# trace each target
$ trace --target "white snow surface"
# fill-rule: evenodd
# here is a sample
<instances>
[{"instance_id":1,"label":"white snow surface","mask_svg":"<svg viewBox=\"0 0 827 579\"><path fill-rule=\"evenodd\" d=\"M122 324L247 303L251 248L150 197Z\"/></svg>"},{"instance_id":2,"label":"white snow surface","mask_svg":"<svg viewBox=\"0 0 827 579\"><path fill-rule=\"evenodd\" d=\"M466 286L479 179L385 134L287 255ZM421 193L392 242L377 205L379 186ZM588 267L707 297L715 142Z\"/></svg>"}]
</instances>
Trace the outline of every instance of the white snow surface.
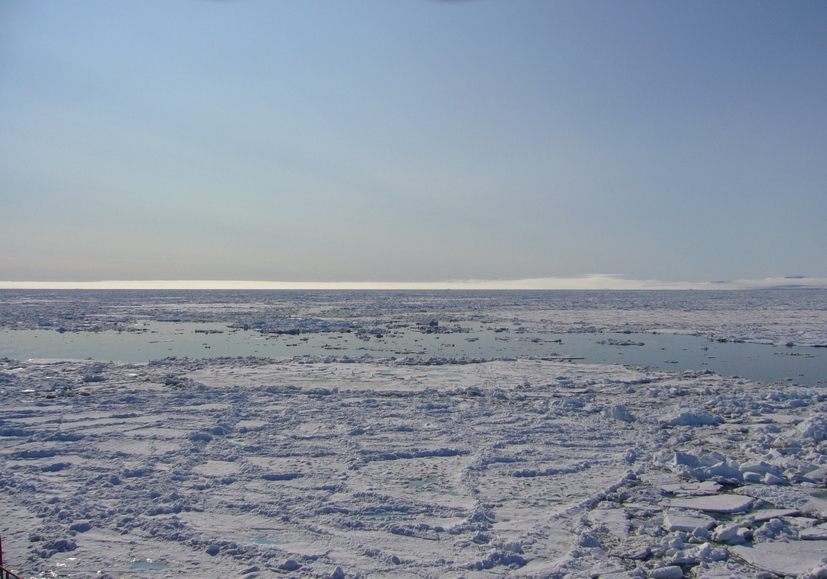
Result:
<instances>
[{"instance_id":1,"label":"white snow surface","mask_svg":"<svg viewBox=\"0 0 827 579\"><path fill-rule=\"evenodd\" d=\"M317 577L332 576L338 567L346 577L584 577L637 572L639 577L674 563L691 573L724 564L738 577L758 576L759 569L729 555L726 544L713 542L707 510L721 526L736 520L763 542L796 539L802 530L782 516L758 523L748 517L769 507L796 508L819 523L827 514L819 502L820 484L795 479L826 464L823 441L794 426L797 437L785 436L790 424L777 425L763 417L783 413L805 424L825 409L823 391L797 386L773 386L779 395L768 401L768 386L707 374L673 374L614 366L594 366L526 359L445 366L401 364L393 360L334 361L286 360L169 360L141 365L70 361L2 361L0 515L7 563L26 577L163 577L236 575ZM678 475L682 462L758 465L763 459L792 485L711 485ZM666 426L658 417L689 402L701 404L727 419L722 423ZM622 405L638 418L633 422L618 420L602 411ZM83 381L92 371L103 377L102 381Z\"/></svg>"}]
</instances>

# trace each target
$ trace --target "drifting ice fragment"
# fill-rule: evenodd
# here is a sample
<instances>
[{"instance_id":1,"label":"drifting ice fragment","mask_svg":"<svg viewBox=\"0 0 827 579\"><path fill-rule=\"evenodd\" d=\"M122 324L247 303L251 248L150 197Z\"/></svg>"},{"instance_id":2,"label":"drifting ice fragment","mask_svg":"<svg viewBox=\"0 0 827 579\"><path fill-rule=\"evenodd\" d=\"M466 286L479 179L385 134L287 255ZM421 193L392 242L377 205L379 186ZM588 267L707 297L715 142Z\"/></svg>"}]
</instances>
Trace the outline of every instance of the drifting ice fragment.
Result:
<instances>
[{"instance_id":1,"label":"drifting ice fragment","mask_svg":"<svg viewBox=\"0 0 827 579\"><path fill-rule=\"evenodd\" d=\"M746 541L745 537L739 532L743 527L742 523L738 522L719 526L713 535L714 540L719 543L725 543L731 545L736 545L745 543Z\"/></svg>"},{"instance_id":2,"label":"drifting ice fragment","mask_svg":"<svg viewBox=\"0 0 827 579\"><path fill-rule=\"evenodd\" d=\"M724 513L735 513L748 510L754 499L751 497L736 495L726 494L724 495L718 495L684 498L671 499L664 501L665 505L673 507L691 509L709 512Z\"/></svg>"},{"instance_id":3,"label":"drifting ice fragment","mask_svg":"<svg viewBox=\"0 0 827 579\"><path fill-rule=\"evenodd\" d=\"M713 415L708 411L702 408L686 408L678 407L666 413L661 418L661 422L670 426L693 426L716 425L724 421L722 418Z\"/></svg>"},{"instance_id":4,"label":"drifting ice fragment","mask_svg":"<svg viewBox=\"0 0 827 579\"><path fill-rule=\"evenodd\" d=\"M684 496L695 496L714 495L719 493L722 487L719 483L712 481L706 481L698 483L683 483L663 485L660 488L667 493Z\"/></svg>"},{"instance_id":5,"label":"drifting ice fragment","mask_svg":"<svg viewBox=\"0 0 827 579\"><path fill-rule=\"evenodd\" d=\"M697 529L709 530L715 523L714 519L706 515L700 514L692 514L674 511L666 513L663 526L668 532L681 531L692 533Z\"/></svg>"},{"instance_id":6,"label":"drifting ice fragment","mask_svg":"<svg viewBox=\"0 0 827 579\"><path fill-rule=\"evenodd\" d=\"M749 516L756 523L770 520L774 518L795 516L800 514L800 510L788 509L759 509Z\"/></svg>"},{"instance_id":7,"label":"drifting ice fragment","mask_svg":"<svg viewBox=\"0 0 827 579\"><path fill-rule=\"evenodd\" d=\"M615 405L610 407L605 407L602 411L603 416L607 418L611 418L628 422L634 422L636 419L628 410L625 405Z\"/></svg>"},{"instance_id":8,"label":"drifting ice fragment","mask_svg":"<svg viewBox=\"0 0 827 579\"><path fill-rule=\"evenodd\" d=\"M730 551L735 555L748 563L765 570L783 576L795 576L803 574L815 567L822 565L822 560L827 554L827 544L820 541L788 541L790 542L764 543L753 546L739 546L731 547Z\"/></svg>"},{"instance_id":9,"label":"drifting ice fragment","mask_svg":"<svg viewBox=\"0 0 827 579\"><path fill-rule=\"evenodd\" d=\"M796 427L795 434L798 437L805 439L812 439L813 442L819 442L827 439L827 417L816 415L808 418Z\"/></svg>"},{"instance_id":10,"label":"drifting ice fragment","mask_svg":"<svg viewBox=\"0 0 827 579\"><path fill-rule=\"evenodd\" d=\"M811 528L800 531L800 538L803 540L827 540L827 524L821 524Z\"/></svg>"},{"instance_id":11,"label":"drifting ice fragment","mask_svg":"<svg viewBox=\"0 0 827 579\"><path fill-rule=\"evenodd\" d=\"M654 579L681 579L683 576L683 572L680 566L666 566L654 570L650 573L650 577Z\"/></svg>"}]
</instances>

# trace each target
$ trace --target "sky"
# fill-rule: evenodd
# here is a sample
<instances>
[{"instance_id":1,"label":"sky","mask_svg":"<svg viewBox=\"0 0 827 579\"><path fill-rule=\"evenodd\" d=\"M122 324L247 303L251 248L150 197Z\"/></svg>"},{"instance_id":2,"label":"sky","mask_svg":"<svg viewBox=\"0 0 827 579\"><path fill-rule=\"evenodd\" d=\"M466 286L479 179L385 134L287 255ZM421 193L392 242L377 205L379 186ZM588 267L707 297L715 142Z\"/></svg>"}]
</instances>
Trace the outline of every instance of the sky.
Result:
<instances>
[{"instance_id":1,"label":"sky","mask_svg":"<svg viewBox=\"0 0 827 579\"><path fill-rule=\"evenodd\" d=\"M102 280L246 280L254 282L419 284L455 280L653 280L662 284L827 275L827 2L543 0L230 0L144 0L137 2L38 0L4 0L0 5L0 282L94 282Z\"/></svg>"}]
</instances>

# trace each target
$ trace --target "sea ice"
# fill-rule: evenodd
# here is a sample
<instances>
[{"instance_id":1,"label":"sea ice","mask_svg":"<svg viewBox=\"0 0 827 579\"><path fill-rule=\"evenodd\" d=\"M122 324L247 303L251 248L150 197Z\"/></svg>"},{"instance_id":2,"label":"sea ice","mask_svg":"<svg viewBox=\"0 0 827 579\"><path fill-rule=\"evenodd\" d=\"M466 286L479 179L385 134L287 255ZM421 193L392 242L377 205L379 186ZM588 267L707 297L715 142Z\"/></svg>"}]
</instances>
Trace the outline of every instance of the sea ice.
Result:
<instances>
[{"instance_id":1,"label":"sea ice","mask_svg":"<svg viewBox=\"0 0 827 579\"><path fill-rule=\"evenodd\" d=\"M575 364L538 356L477 359L413 354L371 355L352 356L169 358L133 364L88 360L0 360L0 524L6 564L26 576L182 577L186 576L417 577L766 577L766 573L818 575L827 542L820 539L827 509L824 493L823 389L792 384L764 384L702 371L664 372L637 366ZM292 300L258 300L242 294L221 305L208 296L138 302L127 295L97 309L73 296L57 305L34 306L22 296L0 310L2 324L37 327L37 319L83 331L140 323L141 317L226 321L299 342L303 332L329 333L332 343L349 330L370 345L404 331L448 339L468 323L487 325L500 337L519 338L524 330L675 329L724 338L825 340L825 310L812 306L804 317L790 296L772 293L765 309L744 306L743 297L727 294L714 303L664 295L659 307L637 307L642 297L571 298L576 306L473 296L451 300L426 294L400 299L298 295Z\"/></svg>"},{"instance_id":2,"label":"sea ice","mask_svg":"<svg viewBox=\"0 0 827 579\"><path fill-rule=\"evenodd\" d=\"M827 543L820 541L791 541L779 543L764 543L754 546L737 546L729 548L732 553L755 567L783 576L797 576L802 575L813 569L824 565L824 560L827 555Z\"/></svg>"},{"instance_id":3,"label":"sea ice","mask_svg":"<svg viewBox=\"0 0 827 579\"><path fill-rule=\"evenodd\" d=\"M804 530L800 531L799 538L803 540L827 540L827 524L820 524Z\"/></svg>"},{"instance_id":4,"label":"sea ice","mask_svg":"<svg viewBox=\"0 0 827 579\"><path fill-rule=\"evenodd\" d=\"M634 422L636 419L628 410L625 405L619 404L603 408L602 412L605 417L624 421L625 422Z\"/></svg>"},{"instance_id":5,"label":"sea ice","mask_svg":"<svg viewBox=\"0 0 827 579\"><path fill-rule=\"evenodd\" d=\"M714 425L723 422L722 418L715 416L705 409L696 407L688 408L678 406L667 411L661 418L661 423L672 426L693 426Z\"/></svg>"},{"instance_id":6,"label":"sea ice","mask_svg":"<svg viewBox=\"0 0 827 579\"><path fill-rule=\"evenodd\" d=\"M728 494L714 495L684 498L667 499L665 502L668 506L717 513L729 514L747 511L753 502L753 498L738 495Z\"/></svg>"},{"instance_id":7,"label":"sea ice","mask_svg":"<svg viewBox=\"0 0 827 579\"><path fill-rule=\"evenodd\" d=\"M712 528L715 523L715 519L706 515L689 513L677 511L667 511L664 520L664 529L669 532L680 531L684 531L691 534L699 529L708 530Z\"/></svg>"},{"instance_id":8,"label":"sea ice","mask_svg":"<svg viewBox=\"0 0 827 579\"><path fill-rule=\"evenodd\" d=\"M676 565L671 565L653 569L648 575L653 579L680 579L684 576L682 568Z\"/></svg>"}]
</instances>

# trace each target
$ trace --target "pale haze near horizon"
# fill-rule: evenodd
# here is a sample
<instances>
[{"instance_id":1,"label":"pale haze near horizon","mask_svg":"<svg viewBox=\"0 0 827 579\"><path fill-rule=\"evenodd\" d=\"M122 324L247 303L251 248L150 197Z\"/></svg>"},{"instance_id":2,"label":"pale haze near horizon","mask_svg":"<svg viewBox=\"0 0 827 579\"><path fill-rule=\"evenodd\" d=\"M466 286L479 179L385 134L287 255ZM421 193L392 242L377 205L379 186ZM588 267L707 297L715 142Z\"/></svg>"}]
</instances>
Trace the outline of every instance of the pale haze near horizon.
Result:
<instances>
[{"instance_id":1,"label":"pale haze near horizon","mask_svg":"<svg viewBox=\"0 0 827 579\"><path fill-rule=\"evenodd\" d=\"M734 280L799 275L827 278L827 106L827 2L718 2L385 1L295 2L170 0L132 3L11 0L0 7L0 281L231 280L310 282L410 282L568 278L594 274L618 274L638 280Z\"/></svg>"}]
</instances>

